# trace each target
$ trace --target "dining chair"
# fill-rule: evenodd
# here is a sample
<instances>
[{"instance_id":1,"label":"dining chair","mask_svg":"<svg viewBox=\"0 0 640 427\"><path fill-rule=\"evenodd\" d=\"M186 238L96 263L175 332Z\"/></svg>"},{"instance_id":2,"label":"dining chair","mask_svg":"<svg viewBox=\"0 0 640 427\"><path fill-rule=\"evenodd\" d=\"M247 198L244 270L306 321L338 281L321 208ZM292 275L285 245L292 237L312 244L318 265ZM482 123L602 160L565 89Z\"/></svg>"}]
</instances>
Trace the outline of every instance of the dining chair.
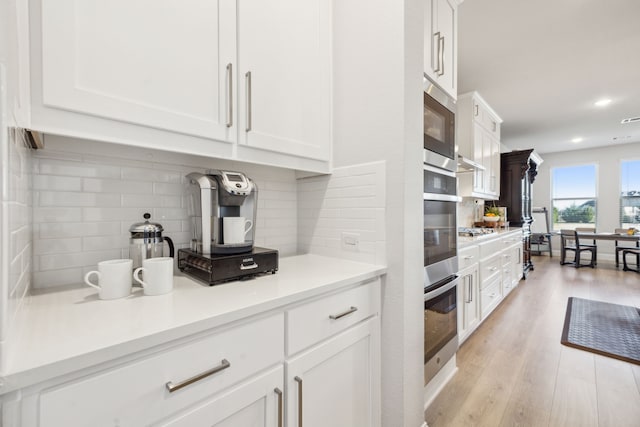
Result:
<instances>
[{"instance_id":1,"label":"dining chair","mask_svg":"<svg viewBox=\"0 0 640 427\"><path fill-rule=\"evenodd\" d=\"M619 267L620 262L619 257L620 253L626 249L633 248L632 246L626 245L621 245L621 243L631 243L627 241L621 241L615 240L615 261L616 267ZM627 234L627 229L623 228L614 228L614 234L625 235ZM635 241L635 248L640 248L640 241Z\"/></svg>"},{"instance_id":2,"label":"dining chair","mask_svg":"<svg viewBox=\"0 0 640 427\"><path fill-rule=\"evenodd\" d=\"M579 238L577 230L570 230L562 229L560 234L561 240L561 254L560 265L570 264L573 265L577 268L585 266L590 266L591 268L595 268L597 261L597 246L592 244L581 244ZM591 255L590 264L581 264L581 254L584 252L590 252ZM569 261L566 261L566 254L571 251L575 254L573 262Z\"/></svg>"},{"instance_id":3,"label":"dining chair","mask_svg":"<svg viewBox=\"0 0 640 427\"><path fill-rule=\"evenodd\" d=\"M576 227L575 230L576 232L581 233L579 232L586 233L596 233L596 228L594 227ZM596 240L594 239L592 243L595 247L596 243Z\"/></svg>"}]
</instances>

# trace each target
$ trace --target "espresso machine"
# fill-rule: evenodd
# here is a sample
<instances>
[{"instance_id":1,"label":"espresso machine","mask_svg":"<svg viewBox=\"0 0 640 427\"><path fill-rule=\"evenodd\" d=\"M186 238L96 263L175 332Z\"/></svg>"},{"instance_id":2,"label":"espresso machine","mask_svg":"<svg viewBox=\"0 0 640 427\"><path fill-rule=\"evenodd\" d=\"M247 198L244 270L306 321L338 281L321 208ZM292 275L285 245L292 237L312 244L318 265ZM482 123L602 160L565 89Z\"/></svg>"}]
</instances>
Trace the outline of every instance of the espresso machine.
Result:
<instances>
[{"instance_id":1,"label":"espresso machine","mask_svg":"<svg viewBox=\"0 0 640 427\"><path fill-rule=\"evenodd\" d=\"M211 285L233 280L249 278L262 273L275 273L278 268L278 251L254 246L255 237L258 191L256 184L243 173L218 170L209 170L205 173L190 173L187 177L189 181L188 200L188 213L191 222L192 236L190 249L179 249L178 254L178 266L180 270Z\"/></svg>"}]
</instances>

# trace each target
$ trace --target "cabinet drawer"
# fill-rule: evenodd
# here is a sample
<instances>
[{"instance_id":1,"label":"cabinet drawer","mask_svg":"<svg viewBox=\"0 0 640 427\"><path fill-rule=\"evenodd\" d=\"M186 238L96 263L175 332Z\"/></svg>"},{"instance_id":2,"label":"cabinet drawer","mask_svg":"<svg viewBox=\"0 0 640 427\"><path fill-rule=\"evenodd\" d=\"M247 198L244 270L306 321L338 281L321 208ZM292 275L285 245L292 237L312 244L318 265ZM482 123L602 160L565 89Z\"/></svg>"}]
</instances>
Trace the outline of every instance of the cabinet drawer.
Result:
<instances>
[{"instance_id":1,"label":"cabinet drawer","mask_svg":"<svg viewBox=\"0 0 640 427\"><path fill-rule=\"evenodd\" d=\"M480 253L478 245L474 245L463 248L459 250L458 260L459 266L459 270L463 269L478 262L480 258Z\"/></svg>"},{"instance_id":2,"label":"cabinet drawer","mask_svg":"<svg viewBox=\"0 0 640 427\"><path fill-rule=\"evenodd\" d=\"M380 295L380 284L379 279L366 284L310 302L287 311L287 354L291 355L343 330L377 313L379 309Z\"/></svg>"},{"instance_id":3,"label":"cabinet drawer","mask_svg":"<svg viewBox=\"0 0 640 427\"><path fill-rule=\"evenodd\" d=\"M483 260L497 254L501 251L506 247L501 238L492 238L491 240L484 242L480 243L479 246L480 254L480 258Z\"/></svg>"},{"instance_id":4,"label":"cabinet drawer","mask_svg":"<svg viewBox=\"0 0 640 427\"><path fill-rule=\"evenodd\" d=\"M502 298L501 282L501 278L498 276L489 282L487 286L480 291L480 298L481 316L483 319L498 305Z\"/></svg>"},{"instance_id":5,"label":"cabinet drawer","mask_svg":"<svg viewBox=\"0 0 640 427\"><path fill-rule=\"evenodd\" d=\"M500 276L502 265L502 258L501 254L497 254L483 261L480 264L480 272L481 288L484 288L488 286L488 282L492 280L496 276Z\"/></svg>"},{"instance_id":6,"label":"cabinet drawer","mask_svg":"<svg viewBox=\"0 0 640 427\"><path fill-rule=\"evenodd\" d=\"M147 357L120 367L45 391L40 396L40 427L105 425L137 426L148 425L231 385L283 360L284 356L284 314L280 314L229 329L173 348L153 356ZM220 368L214 373L173 392L168 391L168 383L176 385L215 368Z\"/></svg>"}]
</instances>

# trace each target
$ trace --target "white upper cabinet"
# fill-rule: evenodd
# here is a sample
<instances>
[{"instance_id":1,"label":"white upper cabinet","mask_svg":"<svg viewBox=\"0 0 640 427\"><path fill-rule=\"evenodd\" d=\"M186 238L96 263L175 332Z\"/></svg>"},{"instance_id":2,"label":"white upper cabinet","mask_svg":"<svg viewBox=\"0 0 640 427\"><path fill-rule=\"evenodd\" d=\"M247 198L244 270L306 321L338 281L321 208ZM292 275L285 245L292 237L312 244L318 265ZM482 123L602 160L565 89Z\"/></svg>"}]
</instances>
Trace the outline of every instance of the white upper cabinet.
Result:
<instances>
[{"instance_id":1,"label":"white upper cabinet","mask_svg":"<svg viewBox=\"0 0 640 427\"><path fill-rule=\"evenodd\" d=\"M458 0L427 0L425 5L424 56L424 65L425 75L432 81L439 86L455 99L457 95L457 14Z\"/></svg>"},{"instance_id":2,"label":"white upper cabinet","mask_svg":"<svg viewBox=\"0 0 640 427\"><path fill-rule=\"evenodd\" d=\"M241 145L263 149L284 152L299 156L328 160L331 127L330 106L331 97L330 78L330 2L323 0L243 0L238 2L238 38L239 102L239 138Z\"/></svg>"},{"instance_id":3,"label":"white upper cabinet","mask_svg":"<svg viewBox=\"0 0 640 427\"><path fill-rule=\"evenodd\" d=\"M215 0L211 1L195 0L160 2L149 0L62 0L55 3L33 0L30 22L31 52L31 110L29 127L39 131L164 150L246 161L320 172L328 172L331 149L331 77L330 6L325 0Z\"/></svg>"},{"instance_id":4,"label":"white upper cabinet","mask_svg":"<svg viewBox=\"0 0 640 427\"><path fill-rule=\"evenodd\" d=\"M500 166L501 158L500 127L502 120L481 97L477 92L471 92L459 96L457 107L456 138L459 156L467 158L482 166L483 170L478 168L471 172L459 173L459 192L461 196L497 200L500 196Z\"/></svg>"},{"instance_id":5,"label":"white upper cabinet","mask_svg":"<svg viewBox=\"0 0 640 427\"><path fill-rule=\"evenodd\" d=\"M176 7L169 2L158 2L151 0L119 0L107 1L68 0L56 2L42 2L42 98L44 105L196 136L233 141L234 135L226 125L230 94L225 65L234 63L234 51L221 45L218 24L220 17L218 1L189 0Z\"/></svg>"}]
</instances>

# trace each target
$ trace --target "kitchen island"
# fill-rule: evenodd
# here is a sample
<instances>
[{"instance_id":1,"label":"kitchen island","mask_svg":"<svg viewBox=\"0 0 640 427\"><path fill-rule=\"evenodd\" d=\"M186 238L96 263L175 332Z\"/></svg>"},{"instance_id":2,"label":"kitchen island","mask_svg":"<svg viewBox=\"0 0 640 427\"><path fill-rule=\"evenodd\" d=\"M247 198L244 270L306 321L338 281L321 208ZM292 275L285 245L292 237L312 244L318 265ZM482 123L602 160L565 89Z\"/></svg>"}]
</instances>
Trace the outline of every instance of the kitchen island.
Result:
<instances>
[{"instance_id":1,"label":"kitchen island","mask_svg":"<svg viewBox=\"0 0 640 427\"><path fill-rule=\"evenodd\" d=\"M174 292L158 296L142 296L142 289L136 288L130 297L106 301L97 299L96 289L80 286L32 293L19 313L2 377L1 394L4 425L45 426L57 422L99 422L118 418L125 425L137 425L167 419L184 419L188 423L219 406L221 391L231 395L238 385L269 378L277 384L276 389L296 388L296 379L284 377L284 370L304 372L318 367L323 358L336 356L349 349L369 361L367 372L360 370L358 379L364 379L372 401L360 413L366 420L379 419L379 332L380 278L386 271L385 267L313 255L303 255L280 259L280 269L276 274L211 287L184 276L175 276ZM174 394L170 386L219 364L224 372L215 374ZM303 415L295 412L297 396L292 392L283 397L289 401L286 419ZM185 411L208 395L213 396L208 405ZM70 415L64 409L89 405ZM159 413L149 414L144 405L158 408ZM126 381L117 389L107 389L117 381ZM312 375L308 375L307 389L313 385ZM233 395L246 395L246 390Z\"/></svg>"}]
</instances>

